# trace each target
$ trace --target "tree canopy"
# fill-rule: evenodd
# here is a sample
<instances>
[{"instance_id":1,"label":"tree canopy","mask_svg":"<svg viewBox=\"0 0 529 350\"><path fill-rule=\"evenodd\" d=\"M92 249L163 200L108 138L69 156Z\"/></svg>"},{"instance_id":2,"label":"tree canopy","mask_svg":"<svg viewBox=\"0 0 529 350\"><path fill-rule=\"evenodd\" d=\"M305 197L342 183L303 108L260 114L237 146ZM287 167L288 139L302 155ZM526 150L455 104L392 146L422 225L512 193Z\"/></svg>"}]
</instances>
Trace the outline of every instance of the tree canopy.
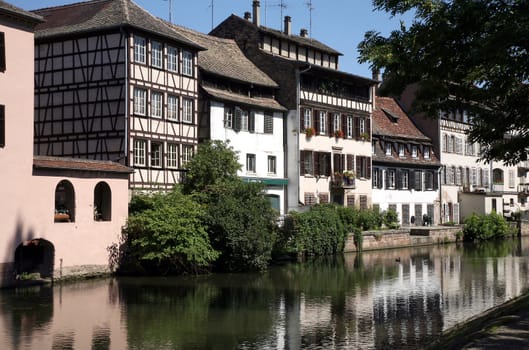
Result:
<instances>
[{"instance_id":1,"label":"tree canopy","mask_svg":"<svg viewBox=\"0 0 529 350\"><path fill-rule=\"evenodd\" d=\"M496 160L511 164L526 160L529 143L529 1L525 0L373 0L375 9L388 12L393 16L410 12L414 13L414 20L408 28L401 22L401 27L386 37L375 31L367 32L358 47L360 62L369 62L373 70L384 69L384 82L380 93L398 96L408 87L416 86L415 99L412 109L412 113L424 113L432 117L438 117L440 113L464 111L471 117L471 127L468 133L471 142L479 143L482 148L481 158L485 160Z\"/></svg>"}]
</instances>

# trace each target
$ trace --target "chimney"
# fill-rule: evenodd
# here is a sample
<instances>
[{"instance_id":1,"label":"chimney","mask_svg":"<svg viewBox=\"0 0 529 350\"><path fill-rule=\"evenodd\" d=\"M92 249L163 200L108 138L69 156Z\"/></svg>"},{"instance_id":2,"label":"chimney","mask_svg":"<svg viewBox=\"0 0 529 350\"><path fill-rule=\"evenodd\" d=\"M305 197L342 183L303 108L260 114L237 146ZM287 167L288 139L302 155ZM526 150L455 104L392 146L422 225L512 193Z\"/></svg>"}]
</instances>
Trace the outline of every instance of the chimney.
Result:
<instances>
[{"instance_id":1,"label":"chimney","mask_svg":"<svg viewBox=\"0 0 529 350\"><path fill-rule=\"evenodd\" d=\"M308 35L308 30L304 28L300 30L300 36L306 38Z\"/></svg>"},{"instance_id":2,"label":"chimney","mask_svg":"<svg viewBox=\"0 0 529 350\"><path fill-rule=\"evenodd\" d=\"M380 82L381 82L381 77L380 70L378 69L373 69L372 72L372 80L374 80Z\"/></svg>"},{"instance_id":3,"label":"chimney","mask_svg":"<svg viewBox=\"0 0 529 350\"><path fill-rule=\"evenodd\" d=\"M289 16L285 16L284 19L284 34L289 35L290 37L291 33L291 17Z\"/></svg>"},{"instance_id":4,"label":"chimney","mask_svg":"<svg viewBox=\"0 0 529 350\"><path fill-rule=\"evenodd\" d=\"M258 0L254 0L253 3L253 23L257 26L259 27L260 25L260 1Z\"/></svg>"},{"instance_id":5,"label":"chimney","mask_svg":"<svg viewBox=\"0 0 529 350\"><path fill-rule=\"evenodd\" d=\"M244 19L249 21L251 18L251 13L247 11L247 12L244 13Z\"/></svg>"}]
</instances>

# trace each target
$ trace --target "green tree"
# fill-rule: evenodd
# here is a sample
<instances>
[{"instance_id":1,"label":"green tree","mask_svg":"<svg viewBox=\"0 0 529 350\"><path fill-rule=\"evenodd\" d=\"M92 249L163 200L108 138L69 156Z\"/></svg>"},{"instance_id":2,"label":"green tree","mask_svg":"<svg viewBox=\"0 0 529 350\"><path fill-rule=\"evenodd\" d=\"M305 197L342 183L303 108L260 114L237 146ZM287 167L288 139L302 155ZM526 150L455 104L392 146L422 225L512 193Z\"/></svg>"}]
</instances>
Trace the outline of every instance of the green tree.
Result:
<instances>
[{"instance_id":1,"label":"green tree","mask_svg":"<svg viewBox=\"0 0 529 350\"><path fill-rule=\"evenodd\" d=\"M529 2L525 0L372 0L376 10L383 10L395 15L414 12L414 20L408 28L402 23L401 28L384 37L376 31L367 32L363 40L358 46L360 62L370 62L372 69L384 69L384 82L381 94L400 95L405 88L412 86L416 88L413 112L422 112L433 117L438 116L440 112L467 111L472 118L473 124L469 134L470 140L484 146L482 158L488 160L497 160L513 164L527 159L527 149L529 145L529 84Z\"/></svg>"},{"instance_id":2,"label":"green tree","mask_svg":"<svg viewBox=\"0 0 529 350\"><path fill-rule=\"evenodd\" d=\"M207 269L218 257L219 253L212 248L204 223L206 213L200 205L193 201L191 197L182 195L177 187L173 192L166 194L140 195L131 202L136 205L136 210L128 219L127 225L124 231L125 242L129 249L125 260L129 269L133 263L139 264L133 269L151 273L196 273Z\"/></svg>"},{"instance_id":3,"label":"green tree","mask_svg":"<svg viewBox=\"0 0 529 350\"><path fill-rule=\"evenodd\" d=\"M229 144L228 142L218 141L207 141L199 146L196 154L186 165L187 172L182 191L186 194L197 193L207 191L210 187L226 181L231 181L237 178L237 172L242 168L239 163L237 154Z\"/></svg>"},{"instance_id":4,"label":"green tree","mask_svg":"<svg viewBox=\"0 0 529 350\"><path fill-rule=\"evenodd\" d=\"M209 226L208 230L211 242L216 249L221 252L218 265L222 270L233 271L262 270L266 269L271 259L272 250L276 236L277 213L273 210L269 201L263 194L263 185L258 183L245 183L240 180L236 180L213 186L209 192L207 205Z\"/></svg>"}]
</instances>

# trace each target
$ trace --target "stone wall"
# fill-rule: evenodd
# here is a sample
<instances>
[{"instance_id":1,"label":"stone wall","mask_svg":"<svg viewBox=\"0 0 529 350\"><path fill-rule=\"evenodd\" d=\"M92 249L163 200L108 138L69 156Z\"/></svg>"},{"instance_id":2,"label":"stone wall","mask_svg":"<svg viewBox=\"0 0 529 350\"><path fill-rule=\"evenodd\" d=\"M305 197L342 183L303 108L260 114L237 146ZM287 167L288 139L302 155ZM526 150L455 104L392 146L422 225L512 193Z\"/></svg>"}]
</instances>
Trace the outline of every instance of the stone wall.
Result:
<instances>
[{"instance_id":1,"label":"stone wall","mask_svg":"<svg viewBox=\"0 0 529 350\"><path fill-rule=\"evenodd\" d=\"M460 226L452 226L448 227L440 226L434 227L424 227L395 230L377 231L367 231L363 232L362 250L372 250L393 248L415 246L421 246L442 243L456 242L458 233L462 230ZM354 235L350 234L346 243L345 248L345 252L354 252L358 250L354 242Z\"/></svg>"}]
</instances>

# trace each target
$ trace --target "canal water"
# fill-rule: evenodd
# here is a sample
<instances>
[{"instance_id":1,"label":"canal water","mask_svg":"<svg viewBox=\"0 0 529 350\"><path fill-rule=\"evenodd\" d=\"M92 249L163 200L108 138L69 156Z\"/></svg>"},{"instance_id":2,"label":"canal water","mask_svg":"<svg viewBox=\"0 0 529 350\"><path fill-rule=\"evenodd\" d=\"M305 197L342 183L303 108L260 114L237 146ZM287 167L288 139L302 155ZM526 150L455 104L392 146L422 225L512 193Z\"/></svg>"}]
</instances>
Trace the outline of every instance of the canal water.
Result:
<instances>
[{"instance_id":1,"label":"canal water","mask_svg":"<svg viewBox=\"0 0 529 350\"><path fill-rule=\"evenodd\" d=\"M239 274L225 274L164 278L108 278L54 286L0 291L0 349L268 349L415 349L431 342L444 330L485 310L523 293L529 286L529 240L523 239L500 244L460 245L454 244L348 254L337 259L315 259L299 264L291 263L273 267L265 273Z\"/></svg>"}]
</instances>

